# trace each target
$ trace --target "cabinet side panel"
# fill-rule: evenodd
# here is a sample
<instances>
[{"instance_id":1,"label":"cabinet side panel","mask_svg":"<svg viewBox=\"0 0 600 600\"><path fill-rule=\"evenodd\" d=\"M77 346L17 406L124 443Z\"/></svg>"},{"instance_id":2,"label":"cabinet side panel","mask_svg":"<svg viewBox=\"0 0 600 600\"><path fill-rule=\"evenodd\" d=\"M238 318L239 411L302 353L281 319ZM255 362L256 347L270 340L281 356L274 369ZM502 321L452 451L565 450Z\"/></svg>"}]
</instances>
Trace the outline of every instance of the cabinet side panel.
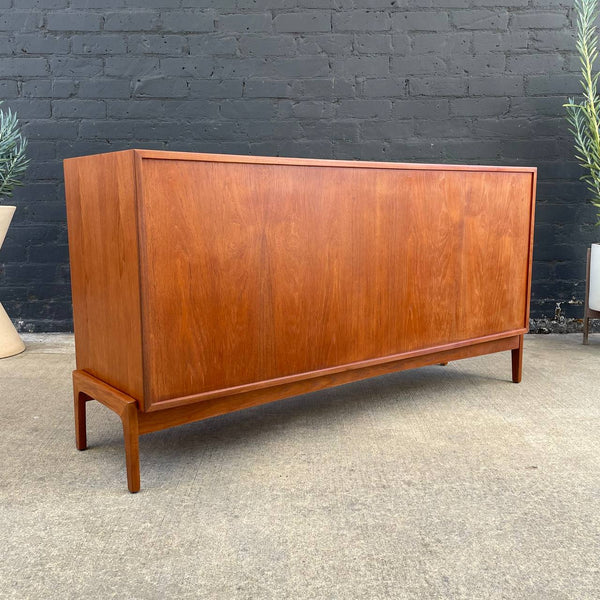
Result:
<instances>
[{"instance_id":1,"label":"cabinet side panel","mask_svg":"<svg viewBox=\"0 0 600 600\"><path fill-rule=\"evenodd\" d=\"M139 400L143 400L140 305L135 180L132 152L120 152L65 160L64 164L76 352L77 368L86 371L114 387Z\"/></svg>"}]
</instances>

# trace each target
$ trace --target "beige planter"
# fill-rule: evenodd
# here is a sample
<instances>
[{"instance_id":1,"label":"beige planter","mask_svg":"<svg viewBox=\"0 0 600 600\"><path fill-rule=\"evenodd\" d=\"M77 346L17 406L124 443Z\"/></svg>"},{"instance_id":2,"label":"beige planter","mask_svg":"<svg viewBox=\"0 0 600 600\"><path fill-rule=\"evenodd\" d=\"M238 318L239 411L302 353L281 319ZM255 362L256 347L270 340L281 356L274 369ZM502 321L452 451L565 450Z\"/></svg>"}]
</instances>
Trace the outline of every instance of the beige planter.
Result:
<instances>
[{"instance_id":1,"label":"beige planter","mask_svg":"<svg viewBox=\"0 0 600 600\"><path fill-rule=\"evenodd\" d=\"M0 304L0 358L3 358L15 355L25 350L25 346L18 334L1 303ZM1 247L16 208L13 206L0 206L0 247Z\"/></svg>"}]
</instances>

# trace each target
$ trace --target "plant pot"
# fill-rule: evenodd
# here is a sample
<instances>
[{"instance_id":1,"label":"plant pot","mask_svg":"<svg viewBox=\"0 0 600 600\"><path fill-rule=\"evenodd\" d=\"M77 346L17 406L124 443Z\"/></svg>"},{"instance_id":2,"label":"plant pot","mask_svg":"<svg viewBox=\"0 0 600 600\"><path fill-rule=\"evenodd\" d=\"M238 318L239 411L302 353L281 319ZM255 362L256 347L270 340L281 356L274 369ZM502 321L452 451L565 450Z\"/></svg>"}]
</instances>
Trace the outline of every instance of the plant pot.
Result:
<instances>
[{"instance_id":1,"label":"plant pot","mask_svg":"<svg viewBox=\"0 0 600 600\"><path fill-rule=\"evenodd\" d=\"M600 243L591 244L589 279L589 297L588 304L589 308L596 311L600 311Z\"/></svg>"},{"instance_id":2,"label":"plant pot","mask_svg":"<svg viewBox=\"0 0 600 600\"><path fill-rule=\"evenodd\" d=\"M15 328L0 302L0 358L3 358L15 355L25 350L25 346L23 342L20 338ZM0 247L1 247L16 208L13 206L0 206Z\"/></svg>"}]
</instances>

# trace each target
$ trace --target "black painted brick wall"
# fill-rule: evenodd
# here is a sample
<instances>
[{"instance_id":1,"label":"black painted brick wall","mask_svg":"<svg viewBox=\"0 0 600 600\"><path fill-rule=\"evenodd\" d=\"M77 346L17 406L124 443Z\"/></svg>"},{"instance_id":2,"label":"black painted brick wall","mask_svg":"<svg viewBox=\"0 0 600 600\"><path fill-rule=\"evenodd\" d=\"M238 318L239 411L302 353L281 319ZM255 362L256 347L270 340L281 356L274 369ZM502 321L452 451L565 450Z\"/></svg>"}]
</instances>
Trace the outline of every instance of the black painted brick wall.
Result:
<instances>
[{"instance_id":1,"label":"black painted brick wall","mask_svg":"<svg viewBox=\"0 0 600 600\"><path fill-rule=\"evenodd\" d=\"M587 245L600 238L573 156L562 107L566 95L579 93L571 3L558 0L0 0L0 97L19 114L30 143L31 166L25 187L14 196L19 208L0 258L0 290L4 305L23 331L69 330L71 326L68 257L61 161L64 157L136 147L213 152L375 160L531 165L539 166L539 176L532 317L553 319L557 308L563 317L580 317Z\"/></svg>"}]
</instances>

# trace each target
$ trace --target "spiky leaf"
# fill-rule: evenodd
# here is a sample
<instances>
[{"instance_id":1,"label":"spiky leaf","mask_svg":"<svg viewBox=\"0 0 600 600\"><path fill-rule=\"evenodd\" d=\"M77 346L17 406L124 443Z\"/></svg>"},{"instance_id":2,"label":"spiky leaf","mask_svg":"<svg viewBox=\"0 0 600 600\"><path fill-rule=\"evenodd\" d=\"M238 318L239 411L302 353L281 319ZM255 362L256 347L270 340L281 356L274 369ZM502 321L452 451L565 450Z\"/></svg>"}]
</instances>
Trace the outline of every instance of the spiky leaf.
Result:
<instances>
[{"instance_id":1,"label":"spiky leaf","mask_svg":"<svg viewBox=\"0 0 600 600\"><path fill-rule=\"evenodd\" d=\"M22 178L30 160L26 158L27 141L22 135L20 131L17 115L10 110L6 111L0 109L0 197L12 197L14 188L22 184Z\"/></svg>"}]
</instances>

